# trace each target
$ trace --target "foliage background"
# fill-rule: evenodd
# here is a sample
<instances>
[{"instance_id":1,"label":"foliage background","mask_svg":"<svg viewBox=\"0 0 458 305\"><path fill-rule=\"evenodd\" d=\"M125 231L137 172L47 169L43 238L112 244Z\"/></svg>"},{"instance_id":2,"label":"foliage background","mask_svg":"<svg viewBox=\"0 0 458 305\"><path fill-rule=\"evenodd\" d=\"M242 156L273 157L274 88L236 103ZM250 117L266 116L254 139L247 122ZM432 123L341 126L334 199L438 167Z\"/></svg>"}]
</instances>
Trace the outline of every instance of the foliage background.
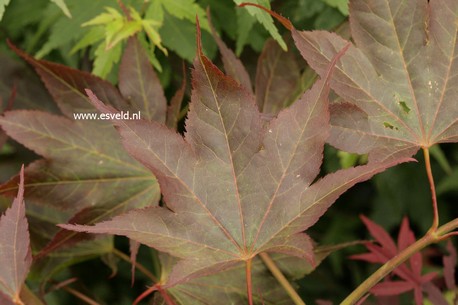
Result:
<instances>
[{"instance_id":1,"label":"foliage background","mask_svg":"<svg viewBox=\"0 0 458 305\"><path fill-rule=\"evenodd\" d=\"M11 0L6 9L0 23L0 95L4 108L12 87L16 84L18 91L14 109L37 109L58 112L42 84L34 72L14 55L5 44L7 38L29 54L76 68L89 71L93 68L93 62L99 42L90 43L76 52L71 52L84 38L90 28L80 26L103 12L106 5L121 10L115 0L65 0L65 7L49 0ZM358 216L363 213L395 235L403 216L408 216L418 236L425 234L432 220L429 188L424 170L422 155L417 155L420 164L403 164L378 175L370 181L356 186L344 195L308 233L322 244L331 244L369 238ZM254 76L258 56L271 33L244 10L235 8L234 2L227 0L175 0L179 6L193 7L203 15L209 6L213 23L223 39L241 58L250 73ZM73 286L104 304L129 304L144 288L148 281L137 272L137 281L132 289L125 283L130 283L130 266L124 262L118 262L109 254L96 259L75 265L58 275L62 279L76 277L82 279ZM190 18L172 9L163 11L163 24L159 30L164 46L169 51L167 56L159 50L151 50L159 76L169 100L180 84L182 79L182 61L186 62L188 68L195 53L195 27L192 10ZM313 273L299 282L299 292L306 302L312 303L319 298L340 300L362 281L375 267L364 263L346 259L351 254L363 251L362 247L353 247L333 254ZM276 0L269 3L274 10L289 18L298 29L341 29L345 34L345 22L348 12L345 0ZM458 217L458 211L455 206L458 199L458 145L443 145L435 150L433 161L433 170L437 184L440 215L443 222ZM10 140L0 152L0 182L4 182L18 172L21 164L29 162L37 158L33 153ZM327 146L322 173L332 172L348 163L352 164L358 160ZM125 6L131 6L147 18L158 18L150 8L155 1L123 0ZM57 291L48 295L49 304L83 304L65 291ZM434 247L424 251L427 264L426 268L433 270L441 265L440 257L443 249ZM204 26L204 47L207 54L216 62L221 64L215 43ZM140 248L139 261L154 270L150 249ZM107 73L101 75L116 84L117 79L117 64L113 59L112 66L108 61ZM128 245L125 239L116 237L116 247L128 253ZM8 207L10 200L0 196L0 207ZM279 33L288 41L288 34L278 26ZM310 82L310 75L305 73L304 84ZM301 61L301 70L306 72L306 63ZM110 266L118 270L113 278ZM9 2L0 0L0 8ZM110 56L116 57L115 53L109 51Z\"/></svg>"}]
</instances>

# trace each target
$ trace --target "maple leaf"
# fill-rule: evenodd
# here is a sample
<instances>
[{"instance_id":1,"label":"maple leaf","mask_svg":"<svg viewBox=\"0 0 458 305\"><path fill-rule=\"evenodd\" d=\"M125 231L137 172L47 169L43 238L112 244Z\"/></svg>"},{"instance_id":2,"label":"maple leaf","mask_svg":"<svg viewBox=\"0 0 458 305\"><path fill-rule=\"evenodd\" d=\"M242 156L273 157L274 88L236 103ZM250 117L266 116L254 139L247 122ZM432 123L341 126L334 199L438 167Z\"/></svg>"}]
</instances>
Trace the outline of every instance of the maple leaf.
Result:
<instances>
[{"instance_id":1,"label":"maple leaf","mask_svg":"<svg viewBox=\"0 0 458 305\"><path fill-rule=\"evenodd\" d=\"M339 63L332 77L331 87L345 101L331 105L331 135L328 141L331 145L346 151L362 154L369 153L370 160L381 160L413 155L420 148L428 148L437 143L458 142L458 115L456 83L457 67L458 2L454 0L435 1L417 0L401 1L379 0L353 0L349 3L351 32L355 45L350 47ZM293 29L293 36L297 46L311 67L322 76L326 73L327 67L334 55L348 42L334 34L322 31L300 32Z\"/></svg>"},{"instance_id":2,"label":"maple leaf","mask_svg":"<svg viewBox=\"0 0 458 305\"><path fill-rule=\"evenodd\" d=\"M113 126L107 121L74 120L74 113L95 112L94 108L83 93L84 87L89 86L121 109L132 112L141 112L143 118L165 122L166 101L158 79L152 68L147 62L146 55L133 37L128 42L126 53L121 64L119 84L123 97L113 85L90 74L57 64L35 59L12 46L17 53L35 68L60 109L68 118L37 111L8 111L0 119L0 124L9 136L47 159L35 161L26 168L25 173L28 179L25 186L27 198L35 202L61 209L67 209L73 212L69 219L64 220L80 223L90 223L110 218L127 210L157 204L160 198L159 187L155 178L150 171L126 153ZM43 251L48 252L83 237L62 229ZM0 193L12 194L17 188L18 176L0 186Z\"/></svg>"},{"instance_id":3,"label":"maple leaf","mask_svg":"<svg viewBox=\"0 0 458 305\"><path fill-rule=\"evenodd\" d=\"M193 89L184 137L158 123L142 121L115 121L125 147L128 152L152 171L158 179L166 206L135 210L93 226L61 225L65 229L91 233L105 233L123 235L144 244L183 259L172 269L168 283L172 285L229 268L241 261L250 262L260 252L278 252L313 260L313 247L309 237L303 231L313 225L341 194L358 182L365 180L397 162L377 163L341 171L331 174L312 184L320 170L324 143L329 129L328 119L327 98L329 90L328 82L333 66L344 50L336 56L328 69L327 75L317 82L312 89L304 94L300 100L268 122L262 119L254 98L246 89L217 69L201 52L200 33L198 33L198 55L194 63L193 78ZM94 105L103 112L117 112L110 106L105 106L92 92L87 91Z\"/></svg>"},{"instance_id":4,"label":"maple leaf","mask_svg":"<svg viewBox=\"0 0 458 305\"><path fill-rule=\"evenodd\" d=\"M422 275L422 257L420 252L417 252L409 258L409 261L396 268L393 272L400 280L385 279L385 281L376 285L370 290L374 295L381 296L387 296L398 295L409 291L413 291L417 305L423 304L423 291L432 290L425 287L430 286L435 286L431 282L436 275L434 272ZM403 219L398 237L397 246L387 232L381 227L362 215L361 217L362 220L370 233L379 245L371 243L365 244L370 253L354 255L350 257L353 259L363 260L372 263L378 263L383 264L387 262L416 241L415 237L410 228L407 217Z\"/></svg>"},{"instance_id":5,"label":"maple leaf","mask_svg":"<svg viewBox=\"0 0 458 305\"><path fill-rule=\"evenodd\" d=\"M32 258L30 244L30 239L28 231L28 223L25 214L25 205L23 197L24 193L24 170L22 167L20 175L20 182L17 196L13 202L12 206L0 218L0 257L1 261L0 266L0 299L3 305L6 298L8 304L8 298L14 305L24 305L20 298L20 292L29 271L32 262Z\"/></svg>"},{"instance_id":6,"label":"maple leaf","mask_svg":"<svg viewBox=\"0 0 458 305\"><path fill-rule=\"evenodd\" d=\"M298 90L301 78L300 71L295 55L291 52L285 52L274 40L269 39L265 44L262 52L258 60L256 75L256 98L259 109L264 113L277 115L280 110L285 108L291 104L298 95Z\"/></svg>"}]
</instances>

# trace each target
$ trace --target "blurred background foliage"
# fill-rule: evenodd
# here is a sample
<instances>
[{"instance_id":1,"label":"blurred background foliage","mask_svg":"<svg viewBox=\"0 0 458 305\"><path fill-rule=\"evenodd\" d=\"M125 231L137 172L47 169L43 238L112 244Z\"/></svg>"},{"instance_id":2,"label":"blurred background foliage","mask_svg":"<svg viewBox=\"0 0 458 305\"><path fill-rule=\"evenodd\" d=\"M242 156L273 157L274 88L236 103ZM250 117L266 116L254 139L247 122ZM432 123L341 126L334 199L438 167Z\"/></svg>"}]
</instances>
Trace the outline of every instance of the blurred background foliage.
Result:
<instances>
[{"instance_id":1,"label":"blurred background foliage","mask_svg":"<svg viewBox=\"0 0 458 305\"><path fill-rule=\"evenodd\" d=\"M98 0L0 0L0 96L3 100L0 109L5 109L13 85L18 89L13 109L36 109L58 112L39 79L6 45L7 39L26 52L39 58L62 63L71 67L91 72L116 84L118 67L126 39L137 32L157 73L169 99L180 86L183 77L182 62L186 63L188 75L195 52L195 16L198 15L202 29L205 53L221 66L216 43L212 37L206 8L211 12L211 21L218 34L241 59L254 81L259 57L267 41L273 39L284 50L288 47L300 72L294 86L295 97L309 87L315 78L290 42L289 34L280 26L276 27L271 17L256 9L236 8L241 0ZM417 155L418 163L403 164L378 175L370 181L356 186L340 198L337 202L310 231L311 236L322 244L333 244L369 238L358 216L366 215L396 236L402 217L408 216L417 236L424 235L432 220L429 188L423 164L423 155ZM130 290L130 265L121 261L108 250L100 256L88 254L83 259L98 258L74 265L58 274L53 281L80 278L73 287L91 296L102 304L128 304L143 291L148 280L137 272L137 283ZM313 273L298 282L301 295L306 302L313 304L316 299L341 300L375 268L365 263L347 260L350 254L362 252L364 248L356 246L334 253ZM251 0L256 3L267 6L289 18L298 29L321 29L334 30L349 38L347 0L266 0ZM436 182L442 223L458 216L458 145L444 145L433 150L433 171ZM0 151L0 183L17 173L21 163L37 159L34 154L10 140ZM365 162L365 157L336 151L333 147L326 147L322 174ZM46 297L49 304L85 304L66 290L57 290ZM429 269L439 268L442 249L438 247L424 252ZM141 247L139 261L154 270L154 251ZM129 248L126 240L115 238L115 246L127 253ZM7 207L11 201L0 196L0 207ZM186 88L188 100L190 88Z\"/></svg>"}]
</instances>

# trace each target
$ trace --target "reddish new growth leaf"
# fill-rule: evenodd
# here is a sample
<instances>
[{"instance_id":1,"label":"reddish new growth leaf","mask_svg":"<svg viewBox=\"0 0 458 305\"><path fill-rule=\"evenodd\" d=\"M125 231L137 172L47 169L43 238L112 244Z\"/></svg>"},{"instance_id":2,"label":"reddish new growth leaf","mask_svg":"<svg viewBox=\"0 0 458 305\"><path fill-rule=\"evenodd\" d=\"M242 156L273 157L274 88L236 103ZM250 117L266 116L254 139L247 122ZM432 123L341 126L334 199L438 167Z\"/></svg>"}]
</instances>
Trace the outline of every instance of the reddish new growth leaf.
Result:
<instances>
[{"instance_id":1,"label":"reddish new growth leaf","mask_svg":"<svg viewBox=\"0 0 458 305\"><path fill-rule=\"evenodd\" d=\"M422 275L422 255L418 252L410 257L409 261L396 268L393 272L399 279L394 280L389 278L373 287L370 291L377 296L389 296L398 295L409 291L413 291L415 299L417 305L423 305L423 291L427 292L431 295L430 291L437 288L430 282L436 275L436 273L430 273ZM397 246L387 232L381 227L364 216L360 217L377 243L365 243L369 253L354 255L350 258L366 261L372 263L377 263L384 264L416 241L415 237L409 226L408 218L403 219L400 231L398 237Z\"/></svg>"},{"instance_id":2,"label":"reddish new growth leaf","mask_svg":"<svg viewBox=\"0 0 458 305\"><path fill-rule=\"evenodd\" d=\"M312 244L309 237L303 231L312 226L340 195L356 183L367 179L395 163L377 163L341 171L330 175L312 184L319 172L322 159L323 147L329 131L329 115L327 107L328 83L332 68L344 51L339 52L329 66L326 75L320 80L293 105L268 122L263 120L251 93L233 79L225 75L202 54L199 38L198 43L199 48L192 75L193 89L184 137L158 123L143 121L116 121L117 129L128 152L152 171L158 177L166 207L155 207L132 211L108 221L99 223L94 226L62 225L66 229L92 233L105 233L122 235L182 259L172 270L166 284L172 286L199 276L211 274L233 266L241 261L248 261L261 252L279 252L313 260ZM112 107L106 106L89 91L92 102L103 112L115 112Z\"/></svg>"},{"instance_id":3,"label":"reddish new growth leaf","mask_svg":"<svg viewBox=\"0 0 458 305\"><path fill-rule=\"evenodd\" d=\"M458 109L457 105L458 91L458 50L457 46L458 22L458 0L408 0L404 1L382 0L350 0L350 20L352 37L355 43L342 58L332 78L331 87L345 101L331 105L331 135L328 142L340 149L361 154L369 153L370 160L383 160L412 155L420 148L426 148L438 143L458 142ZM293 30L293 36L300 51L311 67L322 76L326 74L327 68L332 59L347 42L335 34L322 31L304 32Z\"/></svg>"},{"instance_id":4,"label":"reddish new growth leaf","mask_svg":"<svg viewBox=\"0 0 458 305\"><path fill-rule=\"evenodd\" d=\"M29 232L28 231L28 223L25 214L25 206L23 198L24 192L24 170L22 167L20 175L20 183L18 193L11 207L0 218L0 299L4 305L4 300L8 300L17 305L24 305L20 298L20 292L29 271L32 261Z\"/></svg>"}]
</instances>

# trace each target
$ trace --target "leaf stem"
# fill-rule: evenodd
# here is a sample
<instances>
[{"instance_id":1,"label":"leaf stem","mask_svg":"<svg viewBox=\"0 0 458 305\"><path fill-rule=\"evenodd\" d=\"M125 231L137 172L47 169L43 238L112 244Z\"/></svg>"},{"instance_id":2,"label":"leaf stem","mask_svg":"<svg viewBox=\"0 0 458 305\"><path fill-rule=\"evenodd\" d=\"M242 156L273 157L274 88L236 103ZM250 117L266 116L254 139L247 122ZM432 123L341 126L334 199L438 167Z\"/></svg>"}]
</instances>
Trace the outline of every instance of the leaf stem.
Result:
<instances>
[{"instance_id":1,"label":"leaf stem","mask_svg":"<svg viewBox=\"0 0 458 305\"><path fill-rule=\"evenodd\" d=\"M159 293L160 293L164 300L167 305L176 305L176 304L167 292L163 289L159 289Z\"/></svg>"},{"instance_id":2,"label":"leaf stem","mask_svg":"<svg viewBox=\"0 0 458 305\"><path fill-rule=\"evenodd\" d=\"M86 303L90 305L100 305L99 303L85 295L78 291L74 289L67 286L63 286L62 289L68 292Z\"/></svg>"},{"instance_id":3,"label":"leaf stem","mask_svg":"<svg viewBox=\"0 0 458 305\"><path fill-rule=\"evenodd\" d=\"M290 283L283 274L276 264L272 259L267 253L260 253L259 255L262 260L272 274L281 285L290 297L295 305L306 305L304 301L301 298L296 291L291 285Z\"/></svg>"},{"instance_id":4,"label":"leaf stem","mask_svg":"<svg viewBox=\"0 0 458 305\"><path fill-rule=\"evenodd\" d=\"M430 227L430 232L435 232L437 229L439 225L439 220L438 207L436 193L434 180L431 167L429 148L425 147L424 146L423 150L425 162L425 165L429 183L430 185L432 199L433 209L433 222L431 228Z\"/></svg>"},{"instance_id":5,"label":"leaf stem","mask_svg":"<svg viewBox=\"0 0 458 305\"><path fill-rule=\"evenodd\" d=\"M414 254L431 244L442 241L446 237L450 236L452 231L458 228L458 218L447 223L433 231L429 230L426 235L402 251L397 255L383 265L362 283L349 295L339 304L344 305L351 305L356 303L369 292L370 289L374 286L397 267L404 262Z\"/></svg>"},{"instance_id":6,"label":"leaf stem","mask_svg":"<svg viewBox=\"0 0 458 305\"><path fill-rule=\"evenodd\" d=\"M252 265L252 260L251 258L246 261L246 279L247 291L248 303L249 305L253 305L252 285L252 271L251 273Z\"/></svg>"},{"instance_id":7,"label":"leaf stem","mask_svg":"<svg viewBox=\"0 0 458 305\"><path fill-rule=\"evenodd\" d=\"M155 283L159 282L158 281L158 279L145 267L141 264L137 262L135 262L135 267L141 272L145 275ZM113 254L114 254L123 260L129 263L132 263L129 257L129 256L115 248L113 250Z\"/></svg>"}]
</instances>

